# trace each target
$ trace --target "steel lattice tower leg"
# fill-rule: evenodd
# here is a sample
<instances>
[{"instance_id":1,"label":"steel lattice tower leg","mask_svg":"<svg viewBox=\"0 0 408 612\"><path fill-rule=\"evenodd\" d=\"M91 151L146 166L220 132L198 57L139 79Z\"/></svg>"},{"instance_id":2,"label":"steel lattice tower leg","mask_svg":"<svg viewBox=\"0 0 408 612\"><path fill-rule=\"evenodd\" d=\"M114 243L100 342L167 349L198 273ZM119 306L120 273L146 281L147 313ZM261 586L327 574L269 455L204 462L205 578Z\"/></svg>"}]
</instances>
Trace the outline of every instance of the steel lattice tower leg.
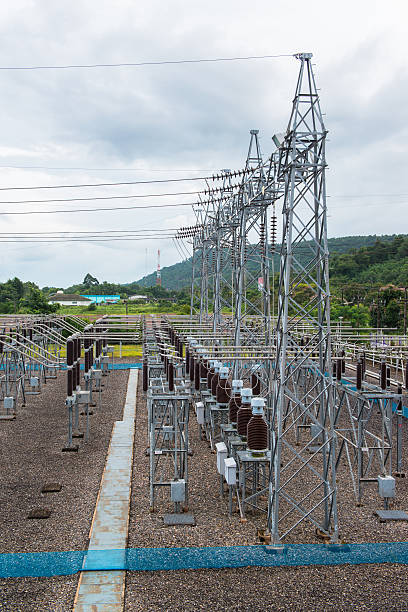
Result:
<instances>
[{"instance_id":1,"label":"steel lattice tower leg","mask_svg":"<svg viewBox=\"0 0 408 612\"><path fill-rule=\"evenodd\" d=\"M335 462L335 436L333 424L333 396L330 333L330 319L325 174L325 149L326 131L323 121L311 63L312 55L303 53L296 56L301 62L293 108L285 138L279 149L280 155L278 179L284 186L283 233L280 266L279 299L277 326L277 354L273 375L273 405L271 419L272 438L270 491L268 521L272 544L277 545L303 521L310 521L319 532L334 541L338 538ZM301 422L309 425L316 450L310 451L310 442L296 446L296 429ZM313 379L313 392L305 396L298 382L300 369ZM308 304L302 305L296 302L296 290L300 284L307 287L310 295ZM308 324L310 331L307 339L300 338L296 328L300 320Z\"/></svg>"}]
</instances>

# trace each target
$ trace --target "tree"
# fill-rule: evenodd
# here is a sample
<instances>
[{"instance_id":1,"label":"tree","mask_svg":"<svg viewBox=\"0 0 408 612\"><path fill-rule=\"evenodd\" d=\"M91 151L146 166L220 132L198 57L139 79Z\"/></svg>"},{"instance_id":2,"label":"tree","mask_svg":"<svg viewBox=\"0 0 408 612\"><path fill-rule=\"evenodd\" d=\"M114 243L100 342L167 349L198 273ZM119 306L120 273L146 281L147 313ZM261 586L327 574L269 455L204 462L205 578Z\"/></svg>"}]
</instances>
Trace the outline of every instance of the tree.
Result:
<instances>
[{"instance_id":1,"label":"tree","mask_svg":"<svg viewBox=\"0 0 408 612\"><path fill-rule=\"evenodd\" d=\"M93 276L89 273L88 272L84 278L83 283L87 288L89 288L99 285L99 282L97 278Z\"/></svg>"},{"instance_id":2,"label":"tree","mask_svg":"<svg viewBox=\"0 0 408 612\"><path fill-rule=\"evenodd\" d=\"M20 300L20 308L19 308L21 312L39 314L48 314L54 312L59 309L59 304L48 304L47 300L43 293L37 288L30 288L29 292L25 297Z\"/></svg>"}]
</instances>

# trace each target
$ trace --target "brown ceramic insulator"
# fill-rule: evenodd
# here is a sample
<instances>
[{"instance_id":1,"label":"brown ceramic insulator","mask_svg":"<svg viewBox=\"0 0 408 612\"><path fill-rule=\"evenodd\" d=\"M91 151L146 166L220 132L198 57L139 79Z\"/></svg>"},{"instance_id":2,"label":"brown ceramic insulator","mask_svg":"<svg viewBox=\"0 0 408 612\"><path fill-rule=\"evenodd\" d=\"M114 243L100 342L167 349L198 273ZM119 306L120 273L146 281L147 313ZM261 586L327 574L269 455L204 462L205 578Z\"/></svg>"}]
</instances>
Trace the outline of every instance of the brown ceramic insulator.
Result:
<instances>
[{"instance_id":1,"label":"brown ceramic insulator","mask_svg":"<svg viewBox=\"0 0 408 612\"><path fill-rule=\"evenodd\" d=\"M189 350L186 345L185 358L185 364L186 374L189 374L190 370L190 355Z\"/></svg>"},{"instance_id":2,"label":"brown ceramic insulator","mask_svg":"<svg viewBox=\"0 0 408 612\"><path fill-rule=\"evenodd\" d=\"M172 392L174 391L174 367L173 363L170 362L169 364L168 377L169 387L169 391Z\"/></svg>"},{"instance_id":3,"label":"brown ceramic insulator","mask_svg":"<svg viewBox=\"0 0 408 612\"><path fill-rule=\"evenodd\" d=\"M380 376L380 385L382 390L385 390L387 385L387 367L385 362L384 361L381 363Z\"/></svg>"},{"instance_id":4,"label":"brown ceramic insulator","mask_svg":"<svg viewBox=\"0 0 408 612\"><path fill-rule=\"evenodd\" d=\"M357 363L356 376L356 386L357 390L361 390L362 386L362 363L360 359Z\"/></svg>"},{"instance_id":5,"label":"brown ceramic insulator","mask_svg":"<svg viewBox=\"0 0 408 612\"><path fill-rule=\"evenodd\" d=\"M143 365L143 391L146 392L147 392L148 388L148 364L146 360L144 360Z\"/></svg>"},{"instance_id":6,"label":"brown ceramic insulator","mask_svg":"<svg viewBox=\"0 0 408 612\"><path fill-rule=\"evenodd\" d=\"M216 396L216 392L218 384L220 379L219 377L219 373L214 373L214 374L211 381L211 392L214 397Z\"/></svg>"},{"instance_id":7,"label":"brown ceramic insulator","mask_svg":"<svg viewBox=\"0 0 408 612\"><path fill-rule=\"evenodd\" d=\"M205 361L201 361L203 362L200 362L200 377L203 378L207 378L208 370L207 365Z\"/></svg>"},{"instance_id":8,"label":"brown ceramic insulator","mask_svg":"<svg viewBox=\"0 0 408 612\"><path fill-rule=\"evenodd\" d=\"M248 423L252 417L252 411L250 405L242 405L239 409L237 413L237 430L239 435L243 437L247 437L247 427Z\"/></svg>"},{"instance_id":9,"label":"brown ceramic insulator","mask_svg":"<svg viewBox=\"0 0 408 612\"><path fill-rule=\"evenodd\" d=\"M200 389L200 365L198 359L195 363L194 376L194 383L195 383L194 387L196 391L199 391Z\"/></svg>"},{"instance_id":10,"label":"brown ceramic insulator","mask_svg":"<svg viewBox=\"0 0 408 612\"><path fill-rule=\"evenodd\" d=\"M190 358L190 365L189 369L190 381L193 382L195 377L195 361L193 355L191 355Z\"/></svg>"},{"instance_id":11,"label":"brown ceramic insulator","mask_svg":"<svg viewBox=\"0 0 408 612\"><path fill-rule=\"evenodd\" d=\"M210 368L208 371L207 378L207 386L208 390L211 390L212 379L215 373L215 372L214 368Z\"/></svg>"},{"instance_id":12,"label":"brown ceramic insulator","mask_svg":"<svg viewBox=\"0 0 408 612\"><path fill-rule=\"evenodd\" d=\"M67 394L68 396L72 396L73 390L73 371L72 369L68 369L67 372Z\"/></svg>"},{"instance_id":13,"label":"brown ceramic insulator","mask_svg":"<svg viewBox=\"0 0 408 612\"><path fill-rule=\"evenodd\" d=\"M216 399L217 403L222 404L228 404L231 396L231 387L230 382L226 379L220 379L216 391Z\"/></svg>"},{"instance_id":14,"label":"brown ceramic insulator","mask_svg":"<svg viewBox=\"0 0 408 612\"><path fill-rule=\"evenodd\" d=\"M252 374L251 377L252 396L256 396L260 395L261 389L261 383L259 378L256 374Z\"/></svg>"},{"instance_id":15,"label":"brown ceramic insulator","mask_svg":"<svg viewBox=\"0 0 408 612\"><path fill-rule=\"evenodd\" d=\"M239 395L233 395L230 400L229 405L229 419L230 423L236 423L237 421L237 413L239 409L241 406L241 396Z\"/></svg>"},{"instance_id":16,"label":"brown ceramic insulator","mask_svg":"<svg viewBox=\"0 0 408 612\"><path fill-rule=\"evenodd\" d=\"M402 401L402 399L399 399L397 405L397 412L402 412L403 408ZM400 383L397 388L397 394L401 396L402 394L402 386Z\"/></svg>"},{"instance_id":17,"label":"brown ceramic insulator","mask_svg":"<svg viewBox=\"0 0 408 612\"><path fill-rule=\"evenodd\" d=\"M252 416L248 423L247 428L247 445L249 450L255 451L259 451L267 449L268 432L267 425L262 415L257 414Z\"/></svg>"}]
</instances>

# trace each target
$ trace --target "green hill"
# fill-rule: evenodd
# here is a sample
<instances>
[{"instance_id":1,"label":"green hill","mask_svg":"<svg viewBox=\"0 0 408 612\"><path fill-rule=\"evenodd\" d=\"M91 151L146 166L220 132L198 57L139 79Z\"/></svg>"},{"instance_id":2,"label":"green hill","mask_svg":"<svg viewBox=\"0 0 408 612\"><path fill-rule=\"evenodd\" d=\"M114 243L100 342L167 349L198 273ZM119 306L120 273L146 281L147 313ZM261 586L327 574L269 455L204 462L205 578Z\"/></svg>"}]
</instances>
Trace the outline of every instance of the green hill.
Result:
<instances>
[{"instance_id":1,"label":"green hill","mask_svg":"<svg viewBox=\"0 0 408 612\"><path fill-rule=\"evenodd\" d=\"M379 240L383 243L388 243L393 241L397 235L386 235L382 236L372 235L366 236L350 236L328 239L330 254L343 254L348 253L352 254L359 249L370 247L376 244ZM190 285L192 268L191 258L173 265L161 269L162 287L170 289L179 289ZM156 273L154 272L136 281L138 285L146 287L153 287L156 283ZM275 257L275 271L278 271L279 258L277 254ZM393 273L389 270L386 278ZM386 265L384 269L384 275L386 272ZM252 267L255 270L256 263ZM382 276L379 270L378 276ZM251 270L251 263L250 262L249 267ZM396 282L387 280L386 282ZM307 254L307 248L304 253Z\"/></svg>"}]
</instances>

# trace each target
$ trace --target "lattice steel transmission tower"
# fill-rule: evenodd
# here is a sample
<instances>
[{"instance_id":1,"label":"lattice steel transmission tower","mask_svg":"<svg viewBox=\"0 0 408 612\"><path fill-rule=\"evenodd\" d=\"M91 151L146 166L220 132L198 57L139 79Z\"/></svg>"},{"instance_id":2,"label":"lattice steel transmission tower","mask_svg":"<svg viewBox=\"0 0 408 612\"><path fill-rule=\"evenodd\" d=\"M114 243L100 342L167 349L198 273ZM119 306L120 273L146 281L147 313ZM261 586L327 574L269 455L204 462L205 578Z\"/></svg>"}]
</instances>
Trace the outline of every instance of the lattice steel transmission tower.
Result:
<instances>
[{"instance_id":1,"label":"lattice steel transmission tower","mask_svg":"<svg viewBox=\"0 0 408 612\"><path fill-rule=\"evenodd\" d=\"M245 168L246 172L237 199L237 232L235 244L234 271L235 284L234 307L234 342L235 346L241 346L242 342L250 343L254 342L255 333L247 323L248 315L262 316L263 320L264 331L266 336L266 342L270 342L270 310L268 233L267 210L271 202L270 188L267 184L267 175L260 148L258 136L258 130L251 130L251 136Z\"/></svg>"},{"instance_id":2,"label":"lattice steel transmission tower","mask_svg":"<svg viewBox=\"0 0 408 612\"><path fill-rule=\"evenodd\" d=\"M277 325L277 353L273 374L273 402L271 420L272 439L268 523L272 545L279 545L301 522L310 521L321 537L336 541L338 536L336 493L335 454L335 437L333 425L333 394L331 354L328 255L326 217L325 152L326 133L311 63L312 54L302 53L296 55L301 65L291 115L285 136L279 147L279 164L277 177L284 187L283 218L283 233L280 261L279 299ZM303 305L296 300L296 293L301 286L308 295L308 301ZM303 338L297 329L302 321L308 326L308 336ZM299 382L301 377L311 378L311 384L301 386ZM301 432L310 432L307 441L302 440Z\"/></svg>"}]
</instances>

